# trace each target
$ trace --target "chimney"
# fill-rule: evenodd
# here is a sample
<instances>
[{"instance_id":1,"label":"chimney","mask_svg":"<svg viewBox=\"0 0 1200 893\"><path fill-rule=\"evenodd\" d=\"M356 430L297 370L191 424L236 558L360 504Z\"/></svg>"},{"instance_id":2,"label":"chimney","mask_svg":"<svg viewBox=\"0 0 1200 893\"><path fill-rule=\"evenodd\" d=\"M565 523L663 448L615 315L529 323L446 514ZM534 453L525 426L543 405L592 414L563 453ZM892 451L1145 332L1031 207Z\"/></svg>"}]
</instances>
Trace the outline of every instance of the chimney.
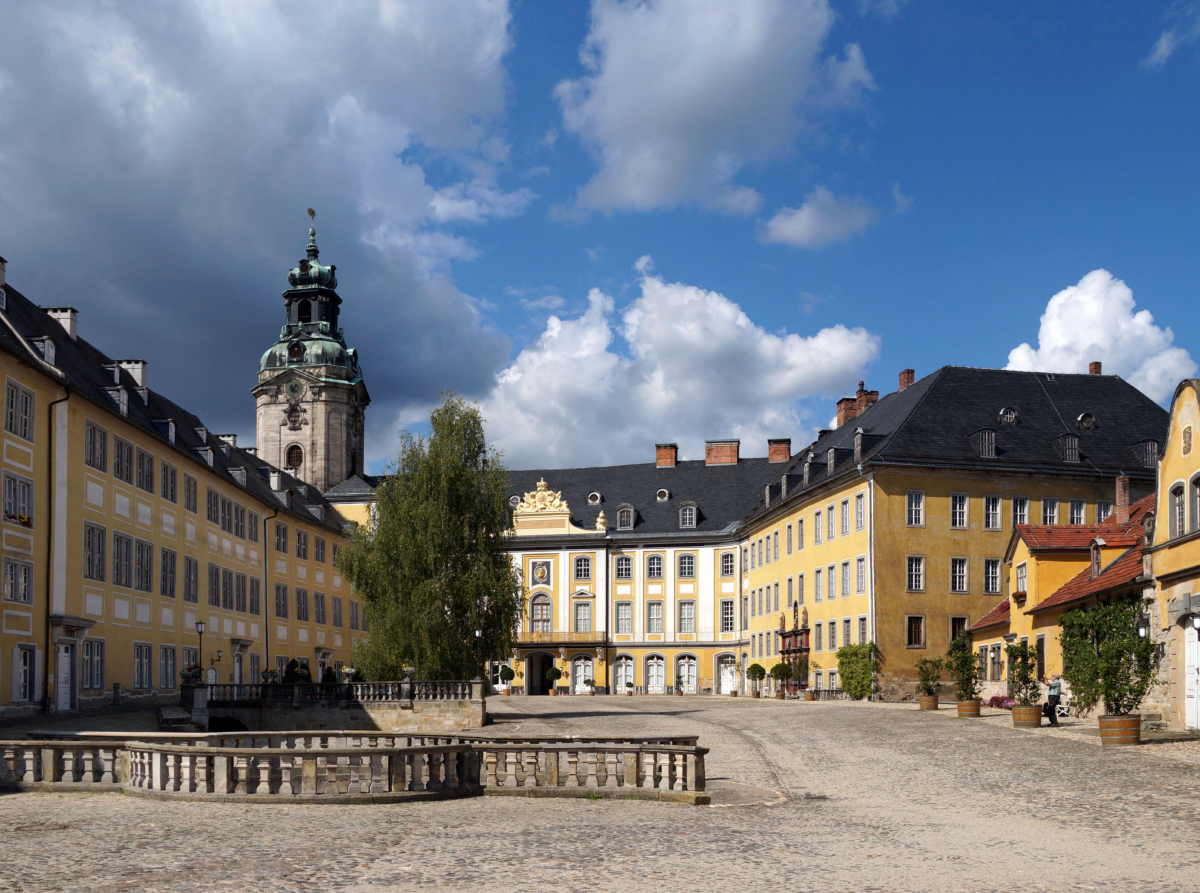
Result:
<instances>
[{"instance_id":1,"label":"chimney","mask_svg":"<svg viewBox=\"0 0 1200 893\"><path fill-rule=\"evenodd\" d=\"M770 463L787 462L791 456L790 450L791 442L790 438L783 439L768 439L768 457Z\"/></svg>"},{"instance_id":2,"label":"chimney","mask_svg":"<svg viewBox=\"0 0 1200 893\"><path fill-rule=\"evenodd\" d=\"M705 462L706 466L717 465L737 465L739 458L740 440L720 440L706 441L706 455Z\"/></svg>"},{"instance_id":3,"label":"chimney","mask_svg":"<svg viewBox=\"0 0 1200 893\"><path fill-rule=\"evenodd\" d=\"M1089 375L1102 375L1102 363L1099 361L1093 361L1089 363Z\"/></svg>"},{"instance_id":4,"label":"chimney","mask_svg":"<svg viewBox=\"0 0 1200 893\"><path fill-rule=\"evenodd\" d=\"M219 440L232 447L237 447L237 434L219 434L217 436Z\"/></svg>"},{"instance_id":5,"label":"chimney","mask_svg":"<svg viewBox=\"0 0 1200 893\"><path fill-rule=\"evenodd\" d=\"M123 360L117 360L117 365L129 373L138 387L146 387L146 361L139 359L127 359Z\"/></svg>"},{"instance_id":6,"label":"chimney","mask_svg":"<svg viewBox=\"0 0 1200 893\"><path fill-rule=\"evenodd\" d=\"M1121 476L1116 479L1116 497L1115 518L1116 524L1127 524L1129 520L1130 492L1130 482L1128 477Z\"/></svg>"},{"instance_id":7,"label":"chimney","mask_svg":"<svg viewBox=\"0 0 1200 893\"><path fill-rule=\"evenodd\" d=\"M47 308L46 311L49 316L59 322L72 340L76 339L77 335L77 319L78 311L72 307L60 307L58 308ZM3 281L3 276L0 274L0 285Z\"/></svg>"},{"instance_id":8,"label":"chimney","mask_svg":"<svg viewBox=\"0 0 1200 893\"><path fill-rule=\"evenodd\" d=\"M857 399L852 397L841 398L837 403L837 427L839 428L856 416L858 411L857 406Z\"/></svg>"},{"instance_id":9,"label":"chimney","mask_svg":"<svg viewBox=\"0 0 1200 893\"><path fill-rule=\"evenodd\" d=\"M656 445L656 467L674 467L677 463L677 458L678 448L676 443L661 443Z\"/></svg>"},{"instance_id":10,"label":"chimney","mask_svg":"<svg viewBox=\"0 0 1200 893\"><path fill-rule=\"evenodd\" d=\"M899 385L898 390L902 391L913 384L915 380L915 371L912 369L905 369L900 372L899 377Z\"/></svg>"},{"instance_id":11,"label":"chimney","mask_svg":"<svg viewBox=\"0 0 1200 893\"><path fill-rule=\"evenodd\" d=\"M856 415L860 414L878 401L879 394L878 391L869 391L865 390L863 381L860 381L856 397Z\"/></svg>"},{"instance_id":12,"label":"chimney","mask_svg":"<svg viewBox=\"0 0 1200 893\"><path fill-rule=\"evenodd\" d=\"M269 473L269 482L271 490L275 492L282 490L282 479L280 471L276 469L271 469Z\"/></svg>"}]
</instances>

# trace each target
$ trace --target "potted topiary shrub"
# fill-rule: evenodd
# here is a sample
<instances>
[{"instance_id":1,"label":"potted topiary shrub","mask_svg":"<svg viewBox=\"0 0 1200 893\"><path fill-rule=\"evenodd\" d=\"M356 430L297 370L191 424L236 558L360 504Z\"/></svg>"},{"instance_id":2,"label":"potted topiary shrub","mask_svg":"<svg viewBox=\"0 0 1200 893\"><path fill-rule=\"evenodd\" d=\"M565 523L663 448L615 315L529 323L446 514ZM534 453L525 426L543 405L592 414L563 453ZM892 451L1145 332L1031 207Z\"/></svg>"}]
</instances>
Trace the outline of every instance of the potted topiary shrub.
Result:
<instances>
[{"instance_id":1,"label":"potted topiary shrub","mask_svg":"<svg viewBox=\"0 0 1200 893\"><path fill-rule=\"evenodd\" d=\"M681 696L683 695L683 686L684 684L682 675L678 672L675 678L675 685L674 689L676 695Z\"/></svg>"},{"instance_id":2,"label":"potted topiary shrub","mask_svg":"<svg viewBox=\"0 0 1200 893\"><path fill-rule=\"evenodd\" d=\"M785 699L784 682L791 677L793 671L791 665L783 662L779 662L771 668L770 675L776 680L777 684L776 699Z\"/></svg>"},{"instance_id":3,"label":"potted topiary shrub","mask_svg":"<svg viewBox=\"0 0 1200 893\"><path fill-rule=\"evenodd\" d=\"M919 710L938 710L938 689L944 663L938 659L923 658L914 665L918 675Z\"/></svg>"},{"instance_id":4,"label":"potted topiary shrub","mask_svg":"<svg viewBox=\"0 0 1200 893\"><path fill-rule=\"evenodd\" d=\"M980 685L977 659L972 650L972 642L970 634L964 631L953 640L944 660L945 669L956 684L957 709L959 718L973 717L977 719L980 715L981 701L979 697Z\"/></svg>"},{"instance_id":5,"label":"potted topiary shrub","mask_svg":"<svg viewBox=\"0 0 1200 893\"><path fill-rule=\"evenodd\" d=\"M627 681L625 684L626 692L627 696L632 696L634 692L634 683L631 681Z\"/></svg>"},{"instance_id":6,"label":"potted topiary shrub","mask_svg":"<svg viewBox=\"0 0 1200 893\"><path fill-rule=\"evenodd\" d=\"M594 680L590 678L584 680L585 686L587 686L589 690L589 695L594 697L595 693Z\"/></svg>"},{"instance_id":7,"label":"potted topiary shrub","mask_svg":"<svg viewBox=\"0 0 1200 893\"><path fill-rule=\"evenodd\" d=\"M511 688L511 682L515 677L515 672L508 664L501 667L499 673L499 677L503 686Z\"/></svg>"},{"instance_id":8,"label":"potted topiary shrub","mask_svg":"<svg viewBox=\"0 0 1200 893\"><path fill-rule=\"evenodd\" d=\"M1006 651L1009 670L1008 679L1011 696L1015 702L1012 708L1012 720L1014 728L1037 728L1041 725L1040 684L1037 678L1037 652L1026 644L1007 645Z\"/></svg>"},{"instance_id":9,"label":"potted topiary shrub","mask_svg":"<svg viewBox=\"0 0 1200 893\"><path fill-rule=\"evenodd\" d=\"M1063 676L1069 684L1077 706L1083 712L1089 711L1102 701L1106 713L1099 717L1102 746L1116 746L1140 744L1141 714L1131 712L1139 706L1154 682L1154 663L1157 647L1151 639L1148 620L1142 618L1143 605L1135 596L1090 610L1078 608L1067 612L1059 619L1064 666Z\"/></svg>"},{"instance_id":10,"label":"potted topiary shrub","mask_svg":"<svg viewBox=\"0 0 1200 893\"><path fill-rule=\"evenodd\" d=\"M551 684L550 694L557 695L560 693L557 686L557 682L563 675L562 671L556 666L552 666L545 672L545 677Z\"/></svg>"},{"instance_id":11,"label":"potted topiary shrub","mask_svg":"<svg viewBox=\"0 0 1200 893\"><path fill-rule=\"evenodd\" d=\"M753 682L752 697L759 698L761 694L759 685L766 675L766 670L758 662L750 665L747 671L747 678Z\"/></svg>"}]
</instances>

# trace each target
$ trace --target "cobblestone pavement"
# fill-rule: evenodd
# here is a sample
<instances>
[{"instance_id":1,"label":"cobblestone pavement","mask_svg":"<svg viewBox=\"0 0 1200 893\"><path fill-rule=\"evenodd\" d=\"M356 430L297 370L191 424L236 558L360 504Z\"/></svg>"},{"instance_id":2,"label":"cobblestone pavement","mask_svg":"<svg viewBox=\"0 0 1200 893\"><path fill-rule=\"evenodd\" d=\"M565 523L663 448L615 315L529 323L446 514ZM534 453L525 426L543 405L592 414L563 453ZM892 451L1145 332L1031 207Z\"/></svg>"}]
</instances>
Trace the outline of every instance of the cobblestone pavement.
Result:
<instances>
[{"instance_id":1,"label":"cobblestone pavement","mask_svg":"<svg viewBox=\"0 0 1200 893\"><path fill-rule=\"evenodd\" d=\"M650 802L491 798L385 806L249 806L150 801L113 794L15 794L0 797L0 891L143 891L339 890L571 891L988 891L997 890L1192 891L1200 890L1200 855L1193 844L1200 825L1200 741L1104 750L1076 730L1015 731L999 715L976 722L916 711L913 706L694 697L492 698L496 733L699 734L709 748L709 780L728 779L778 790L788 798L779 806L705 808Z\"/></svg>"}]
</instances>

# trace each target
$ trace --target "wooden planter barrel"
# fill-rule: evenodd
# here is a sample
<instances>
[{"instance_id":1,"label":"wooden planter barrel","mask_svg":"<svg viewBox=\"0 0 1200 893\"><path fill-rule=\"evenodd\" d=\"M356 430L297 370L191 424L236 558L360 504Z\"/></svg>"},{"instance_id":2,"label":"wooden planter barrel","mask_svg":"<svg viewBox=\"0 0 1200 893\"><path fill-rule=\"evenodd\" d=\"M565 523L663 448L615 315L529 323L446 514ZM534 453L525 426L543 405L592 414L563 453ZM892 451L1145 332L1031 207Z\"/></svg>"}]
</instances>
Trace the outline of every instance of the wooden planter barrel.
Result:
<instances>
[{"instance_id":1,"label":"wooden planter barrel","mask_svg":"<svg viewBox=\"0 0 1200 893\"><path fill-rule=\"evenodd\" d=\"M738 693L735 689L734 691L730 691L729 694L732 697L738 697Z\"/></svg>"},{"instance_id":2,"label":"wooden planter barrel","mask_svg":"<svg viewBox=\"0 0 1200 893\"><path fill-rule=\"evenodd\" d=\"M978 698L957 702L958 718L979 718L982 700Z\"/></svg>"},{"instance_id":3,"label":"wooden planter barrel","mask_svg":"<svg viewBox=\"0 0 1200 893\"><path fill-rule=\"evenodd\" d=\"M939 705L938 698L937 696L929 696L921 695L919 698L919 709L923 711L930 710L937 710Z\"/></svg>"},{"instance_id":4,"label":"wooden planter barrel","mask_svg":"<svg viewBox=\"0 0 1200 893\"><path fill-rule=\"evenodd\" d=\"M1012 720L1014 728L1040 728L1042 715L1042 706L1039 704L1030 706L1014 705L1012 708Z\"/></svg>"},{"instance_id":5,"label":"wooden planter barrel","mask_svg":"<svg viewBox=\"0 0 1200 893\"><path fill-rule=\"evenodd\" d=\"M1102 746L1128 746L1140 744L1141 720L1141 714L1129 714L1127 715L1103 715L1099 717L1100 734Z\"/></svg>"},{"instance_id":6,"label":"wooden planter barrel","mask_svg":"<svg viewBox=\"0 0 1200 893\"><path fill-rule=\"evenodd\" d=\"M776 699L785 699L785 692L782 690L778 690L775 695Z\"/></svg>"},{"instance_id":7,"label":"wooden planter barrel","mask_svg":"<svg viewBox=\"0 0 1200 893\"><path fill-rule=\"evenodd\" d=\"M817 699L816 692L812 690L805 690L803 694L803 699L806 701L816 701Z\"/></svg>"}]
</instances>

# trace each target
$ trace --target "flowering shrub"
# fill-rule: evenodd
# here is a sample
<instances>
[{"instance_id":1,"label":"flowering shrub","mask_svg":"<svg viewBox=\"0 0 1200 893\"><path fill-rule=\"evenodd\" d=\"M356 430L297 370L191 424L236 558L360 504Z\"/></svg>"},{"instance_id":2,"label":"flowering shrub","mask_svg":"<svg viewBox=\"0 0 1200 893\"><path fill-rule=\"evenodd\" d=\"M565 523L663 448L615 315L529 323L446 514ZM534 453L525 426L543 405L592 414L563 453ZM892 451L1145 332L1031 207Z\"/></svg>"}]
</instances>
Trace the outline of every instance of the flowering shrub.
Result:
<instances>
[{"instance_id":1,"label":"flowering shrub","mask_svg":"<svg viewBox=\"0 0 1200 893\"><path fill-rule=\"evenodd\" d=\"M1010 697L997 695L988 699L986 703L986 707L993 708L1011 710L1016 701Z\"/></svg>"}]
</instances>

